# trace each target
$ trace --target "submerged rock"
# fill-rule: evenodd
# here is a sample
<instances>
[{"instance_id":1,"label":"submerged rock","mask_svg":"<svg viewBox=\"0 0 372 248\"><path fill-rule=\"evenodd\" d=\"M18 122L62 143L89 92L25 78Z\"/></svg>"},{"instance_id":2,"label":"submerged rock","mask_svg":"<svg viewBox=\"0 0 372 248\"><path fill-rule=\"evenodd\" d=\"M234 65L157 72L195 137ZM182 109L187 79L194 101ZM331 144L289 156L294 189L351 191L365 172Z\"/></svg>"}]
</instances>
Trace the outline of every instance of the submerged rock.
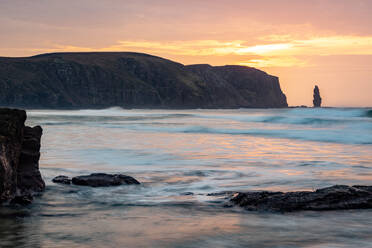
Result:
<instances>
[{"instance_id":1,"label":"submerged rock","mask_svg":"<svg viewBox=\"0 0 372 248\"><path fill-rule=\"evenodd\" d=\"M232 197L231 202L236 205L252 211L273 211L286 212L306 210L320 211L325 210L363 209L372 208L372 186L357 186L335 185L335 186L319 189L315 191L305 191L282 193L284 192L273 192L263 191L238 193Z\"/></svg>"},{"instance_id":2,"label":"submerged rock","mask_svg":"<svg viewBox=\"0 0 372 248\"><path fill-rule=\"evenodd\" d=\"M45 184L41 176L39 169L40 147L40 141L42 134L42 128L39 126L33 128L25 126L26 114L24 110L1 108L0 111L0 203L5 202L20 203L25 204L31 202L34 194L41 192L45 189Z\"/></svg>"},{"instance_id":3,"label":"submerged rock","mask_svg":"<svg viewBox=\"0 0 372 248\"><path fill-rule=\"evenodd\" d=\"M137 180L132 177L120 174L93 173L93 174L74 177L71 179L68 177L63 175L55 177L52 181L56 183L67 184L81 185L82 186L100 187L117 186L125 184L140 184Z\"/></svg>"}]
</instances>

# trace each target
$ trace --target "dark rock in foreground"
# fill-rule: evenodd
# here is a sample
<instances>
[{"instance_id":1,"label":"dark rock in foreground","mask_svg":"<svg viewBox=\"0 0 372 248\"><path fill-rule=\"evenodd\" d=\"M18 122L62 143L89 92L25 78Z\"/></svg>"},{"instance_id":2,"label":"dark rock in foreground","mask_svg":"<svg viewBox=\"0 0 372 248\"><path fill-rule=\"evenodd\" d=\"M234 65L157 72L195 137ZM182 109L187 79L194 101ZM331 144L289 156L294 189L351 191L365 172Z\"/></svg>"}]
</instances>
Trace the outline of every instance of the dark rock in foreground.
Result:
<instances>
[{"instance_id":1,"label":"dark rock in foreground","mask_svg":"<svg viewBox=\"0 0 372 248\"><path fill-rule=\"evenodd\" d=\"M24 129L24 136L23 140L19 166L17 175L18 179L18 187L21 192L29 194L31 194L34 192L39 192L43 191L45 187L45 183L42 179L39 169L40 149L40 145L42 133L42 127L38 126L32 128L27 126Z\"/></svg>"},{"instance_id":2,"label":"dark rock in foreground","mask_svg":"<svg viewBox=\"0 0 372 248\"><path fill-rule=\"evenodd\" d=\"M42 134L42 128L39 126L32 128L24 125L26 118L26 112L22 110L2 108L0 110L0 203L7 202L26 204L31 202L34 194L41 192L45 189L45 184L41 176L39 169L40 147L40 141Z\"/></svg>"},{"instance_id":3,"label":"dark rock in foreground","mask_svg":"<svg viewBox=\"0 0 372 248\"><path fill-rule=\"evenodd\" d=\"M269 191L253 192L237 193L231 200L232 203L248 210L257 211L273 211L286 212L306 210L318 211L329 210L361 209L372 208L372 186L353 186L337 185L335 186L319 189L313 192L309 191L291 192L286 193L280 192L267 192Z\"/></svg>"},{"instance_id":4,"label":"dark rock in foreground","mask_svg":"<svg viewBox=\"0 0 372 248\"><path fill-rule=\"evenodd\" d=\"M33 108L70 108L74 109L89 108L105 108L115 106L127 108L227 108L253 107L266 108L280 108L288 106L286 98L281 89L278 78L257 69L243 66L223 66L195 65L187 66L162 58L145 54L135 53L105 52L98 53L60 53L46 54L24 58L10 58L0 57L0 105Z\"/></svg>"},{"instance_id":5,"label":"dark rock in foreground","mask_svg":"<svg viewBox=\"0 0 372 248\"><path fill-rule=\"evenodd\" d=\"M132 177L120 174L113 174L97 173L93 173L93 174L74 177L71 179L66 176L59 176L55 177L52 181L56 183L69 184L79 185L83 186L100 187L117 186L125 184L140 184L137 180Z\"/></svg>"},{"instance_id":6,"label":"dark rock in foreground","mask_svg":"<svg viewBox=\"0 0 372 248\"><path fill-rule=\"evenodd\" d=\"M21 205L25 206L31 204L33 200L33 196L30 194L26 194L28 195L18 195L11 200L10 203L12 205Z\"/></svg>"}]
</instances>

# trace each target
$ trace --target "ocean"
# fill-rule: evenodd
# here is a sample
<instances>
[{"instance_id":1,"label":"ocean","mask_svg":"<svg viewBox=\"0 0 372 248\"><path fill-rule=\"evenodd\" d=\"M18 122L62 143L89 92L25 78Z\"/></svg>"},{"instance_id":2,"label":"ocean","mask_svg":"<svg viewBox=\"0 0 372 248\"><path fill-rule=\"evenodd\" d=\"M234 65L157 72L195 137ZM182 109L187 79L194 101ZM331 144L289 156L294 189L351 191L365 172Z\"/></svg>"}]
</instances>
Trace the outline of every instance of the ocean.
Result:
<instances>
[{"instance_id":1,"label":"ocean","mask_svg":"<svg viewBox=\"0 0 372 248\"><path fill-rule=\"evenodd\" d=\"M226 207L227 201L225 194L210 194L229 191L268 190L283 191L312 190L337 184L357 185L372 185L372 118L368 114L368 109L348 108L316 108L208 110L127 110L119 108L99 110L29 110L27 125L42 125L43 131L40 169L47 186L46 192L29 206L15 209L0 208L0 247L218 247L259 247L296 248L372 247L372 210L362 210L282 213L251 212L235 207ZM52 184L52 178L59 175L76 176L95 172L120 173L135 177L142 185L95 188Z\"/></svg>"}]
</instances>

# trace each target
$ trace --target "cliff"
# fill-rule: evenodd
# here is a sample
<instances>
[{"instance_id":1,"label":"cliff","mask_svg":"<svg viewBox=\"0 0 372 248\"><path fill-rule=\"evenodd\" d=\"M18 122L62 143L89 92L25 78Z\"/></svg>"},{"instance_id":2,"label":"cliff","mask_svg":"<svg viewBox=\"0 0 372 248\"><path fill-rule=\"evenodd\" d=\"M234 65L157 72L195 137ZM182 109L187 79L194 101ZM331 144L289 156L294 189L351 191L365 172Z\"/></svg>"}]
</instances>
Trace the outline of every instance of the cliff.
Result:
<instances>
[{"instance_id":1,"label":"cliff","mask_svg":"<svg viewBox=\"0 0 372 248\"><path fill-rule=\"evenodd\" d=\"M41 127L37 126L33 128L24 125L26 118L26 112L22 110L8 109L0 109L0 203L11 201L21 203L29 203L32 199L32 195L45 189L45 184L41 176L39 169L40 147L40 141L42 133Z\"/></svg>"},{"instance_id":2,"label":"cliff","mask_svg":"<svg viewBox=\"0 0 372 248\"><path fill-rule=\"evenodd\" d=\"M286 97L281 91L278 78L256 69L242 66L223 66L195 65L187 66L162 58L144 54L134 53L56 53L24 58L0 58L0 105L33 108L103 108L113 106L119 106L127 108L224 108L257 107L263 108L274 107L287 107Z\"/></svg>"}]
</instances>

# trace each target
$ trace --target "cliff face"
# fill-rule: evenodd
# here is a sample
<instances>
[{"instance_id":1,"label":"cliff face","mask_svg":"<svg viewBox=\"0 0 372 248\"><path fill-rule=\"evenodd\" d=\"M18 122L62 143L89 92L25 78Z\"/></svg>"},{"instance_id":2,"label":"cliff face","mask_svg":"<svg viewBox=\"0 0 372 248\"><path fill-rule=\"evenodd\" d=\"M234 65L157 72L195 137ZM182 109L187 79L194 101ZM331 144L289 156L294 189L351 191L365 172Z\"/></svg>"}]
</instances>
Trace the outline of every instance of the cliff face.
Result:
<instances>
[{"instance_id":1,"label":"cliff face","mask_svg":"<svg viewBox=\"0 0 372 248\"><path fill-rule=\"evenodd\" d=\"M274 76L269 75L262 71L256 69L243 66L218 66L214 67L209 65L192 65L186 67L191 71L200 77L202 82L204 82L206 91L208 92L209 102L215 105L226 105L229 107L252 107L265 108L288 107L286 97L281 90L278 78Z\"/></svg>"},{"instance_id":2,"label":"cliff face","mask_svg":"<svg viewBox=\"0 0 372 248\"><path fill-rule=\"evenodd\" d=\"M26 114L24 110L6 109L0 109L0 203L10 200L26 198L30 199L35 192L40 192L44 190L45 186L43 179L41 177L39 170L40 144L40 140L42 133L42 129L38 126L33 128L25 126Z\"/></svg>"},{"instance_id":3,"label":"cliff face","mask_svg":"<svg viewBox=\"0 0 372 248\"><path fill-rule=\"evenodd\" d=\"M286 99L280 88L278 79L254 68L238 66L228 66L214 67L207 65L197 65L187 66L154 56L135 53L60 53L58 54L48 54L25 58L0 58L0 105L10 106L42 108L101 108L113 106L130 107L141 107L148 108L152 107L167 108L226 108L249 107L287 107Z\"/></svg>"}]
</instances>

